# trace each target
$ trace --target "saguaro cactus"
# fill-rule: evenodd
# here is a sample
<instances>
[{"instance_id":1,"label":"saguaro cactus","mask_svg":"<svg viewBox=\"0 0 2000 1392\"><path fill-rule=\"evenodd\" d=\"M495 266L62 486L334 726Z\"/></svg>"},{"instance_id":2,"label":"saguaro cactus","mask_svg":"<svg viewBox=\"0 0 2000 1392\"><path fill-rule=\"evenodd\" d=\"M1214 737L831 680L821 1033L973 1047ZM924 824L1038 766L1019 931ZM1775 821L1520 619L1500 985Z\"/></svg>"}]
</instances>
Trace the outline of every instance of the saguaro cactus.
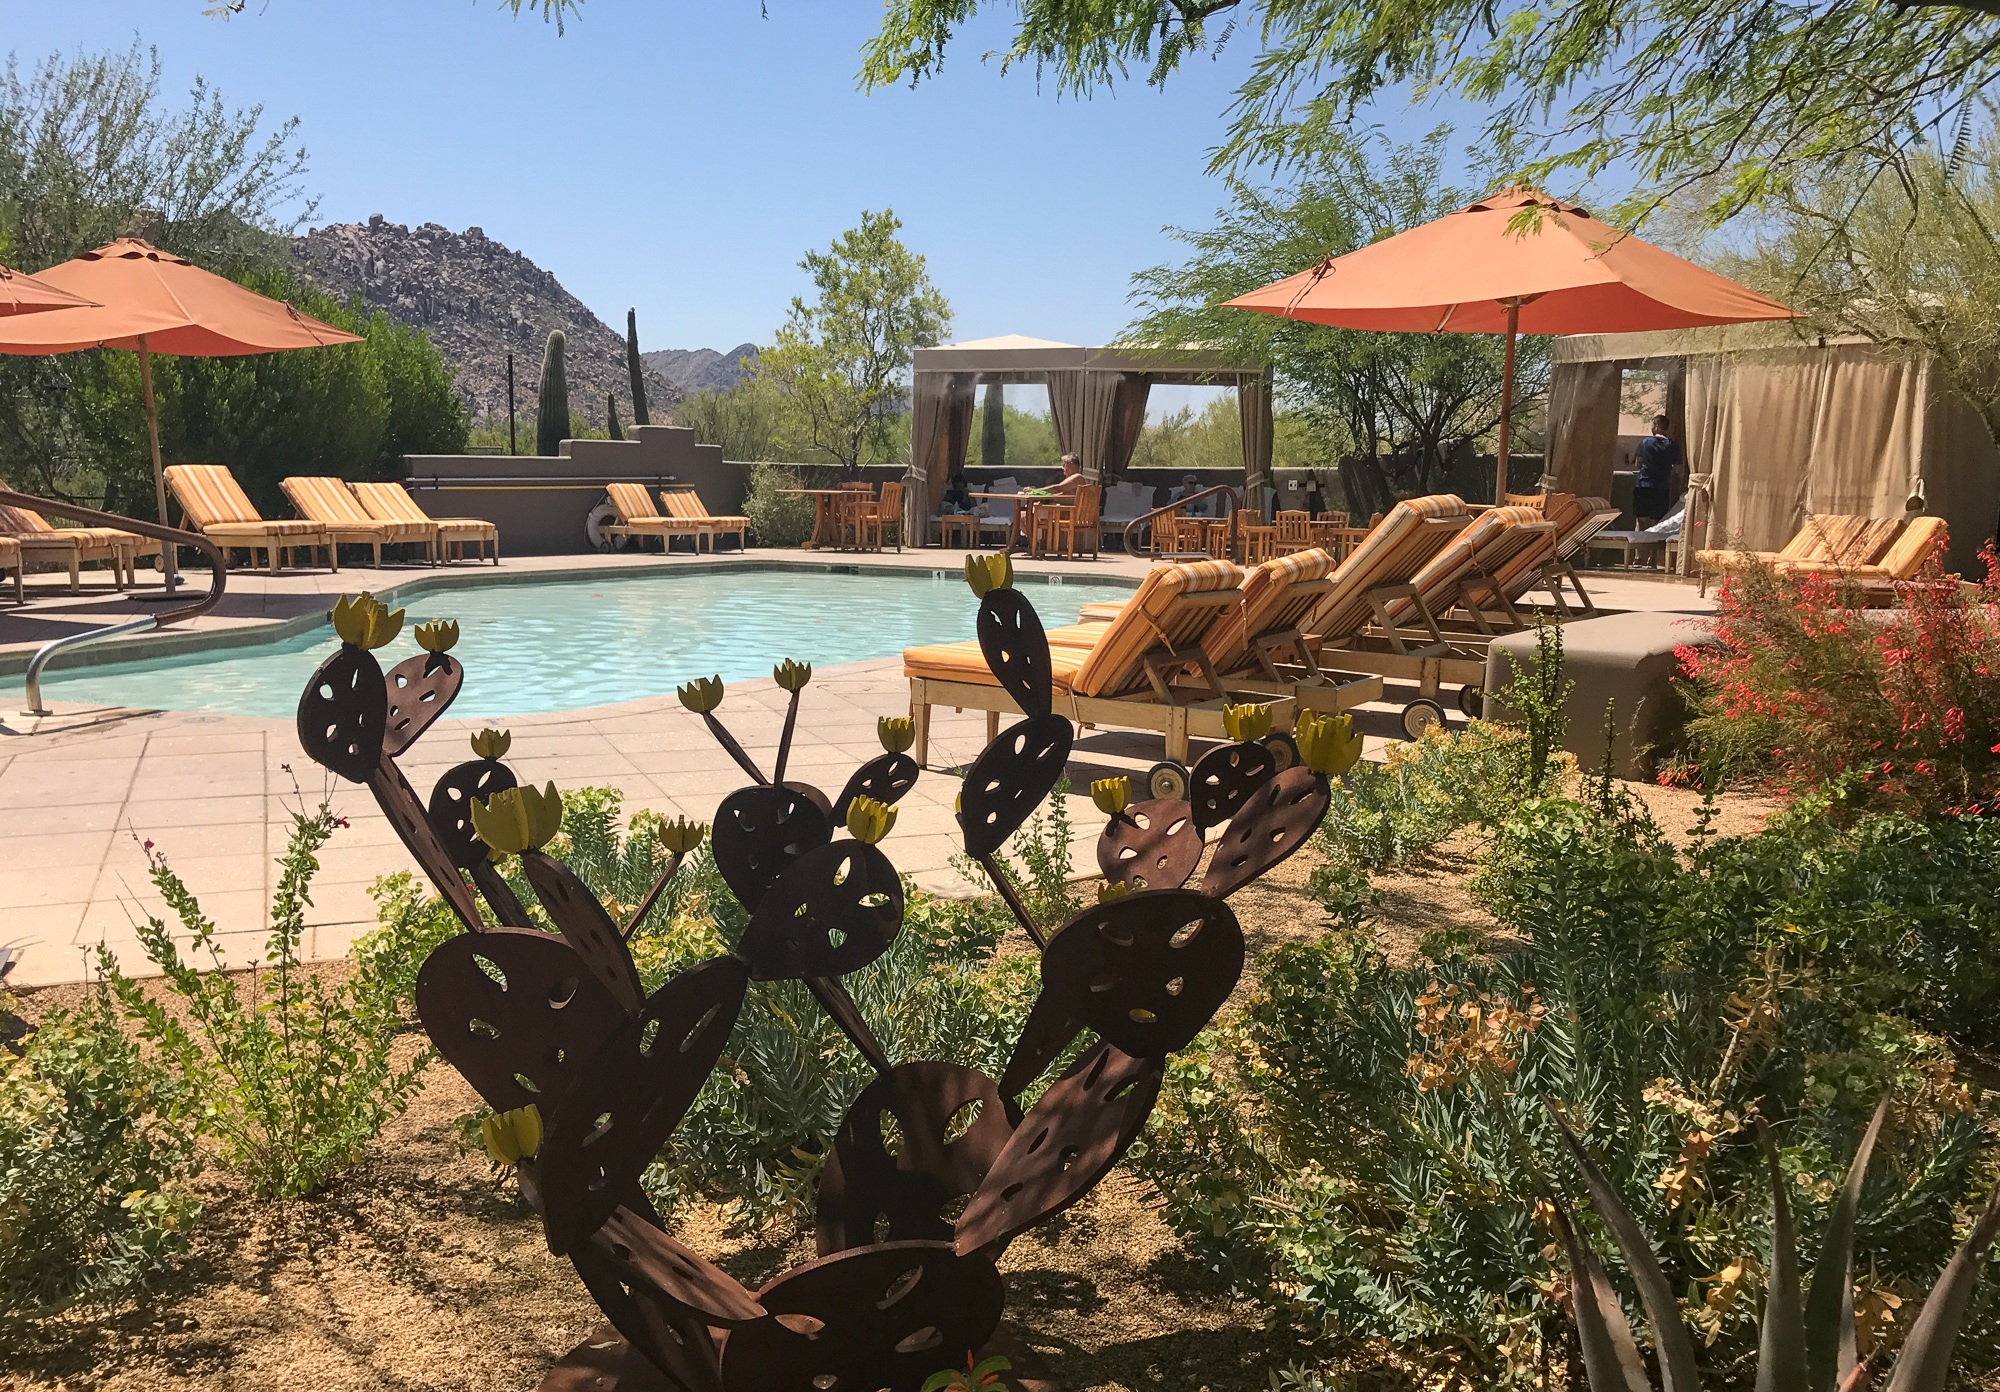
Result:
<instances>
[{"instance_id":1,"label":"saguaro cactus","mask_svg":"<svg viewBox=\"0 0 2000 1392\"><path fill-rule=\"evenodd\" d=\"M537 415L537 455L554 457L560 453L560 442L570 434L570 416L564 357L566 337L561 330L553 330L548 335L540 381Z\"/></svg>"},{"instance_id":2,"label":"saguaro cactus","mask_svg":"<svg viewBox=\"0 0 2000 1392\"><path fill-rule=\"evenodd\" d=\"M1004 466L1006 453L1003 391L1000 382L988 383L984 400L981 425L981 464L987 466Z\"/></svg>"},{"instance_id":3,"label":"saguaro cactus","mask_svg":"<svg viewBox=\"0 0 2000 1392\"><path fill-rule=\"evenodd\" d=\"M643 376L643 367L637 340L636 327L636 310L628 307L628 318L626 350L634 423L638 425L650 424Z\"/></svg>"},{"instance_id":4,"label":"saguaro cactus","mask_svg":"<svg viewBox=\"0 0 2000 1392\"><path fill-rule=\"evenodd\" d=\"M610 440L621 441L625 438L617 414L615 393L607 393L607 435Z\"/></svg>"}]
</instances>

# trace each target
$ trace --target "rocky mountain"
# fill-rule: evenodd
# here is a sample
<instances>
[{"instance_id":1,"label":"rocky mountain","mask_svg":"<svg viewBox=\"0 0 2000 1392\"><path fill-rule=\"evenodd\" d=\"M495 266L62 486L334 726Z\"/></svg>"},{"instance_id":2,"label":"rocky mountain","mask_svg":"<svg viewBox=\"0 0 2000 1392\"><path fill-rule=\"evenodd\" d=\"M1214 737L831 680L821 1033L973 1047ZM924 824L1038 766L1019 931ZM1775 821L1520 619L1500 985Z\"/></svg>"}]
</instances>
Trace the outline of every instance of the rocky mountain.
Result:
<instances>
[{"instance_id":1,"label":"rocky mountain","mask_svg":"<svg viewBox=\"0 0 2000 1392\"><path fill-rule=\"evenodd\" d=\"M411 229L377 214L365 224L336 224L316 229L293 241L293 259L298 271L343 300L355 295L399 321L425 329L458 372L458 384L476 419L487 416L504 423L507 406L507 353L515 354L516 408L533 415L546 334L557 328L566 334L566 370L572 413L602 426L608 392L618 396L620 421L630 424L632 413L622 328L609 327L527 256L487 237L478 226L457 234L433 222ZM684 394L668 375L649 367L645 387L656 423Z\"/></svg>"},{"instance_id":2,"label":"rocky mountain","mask_svg":"<svg viewBox=\"0 0 2000 1392\"><path fill-rule=\"evenodd\" d=\"M747 375L742 364L746 358L754 364L759 350L756 344L747 342L725 352L708 349L657 350L641 354L643 363L675 384L686 395L695 395L705 391L729 391Z\"/></svg>"}]
</instances>

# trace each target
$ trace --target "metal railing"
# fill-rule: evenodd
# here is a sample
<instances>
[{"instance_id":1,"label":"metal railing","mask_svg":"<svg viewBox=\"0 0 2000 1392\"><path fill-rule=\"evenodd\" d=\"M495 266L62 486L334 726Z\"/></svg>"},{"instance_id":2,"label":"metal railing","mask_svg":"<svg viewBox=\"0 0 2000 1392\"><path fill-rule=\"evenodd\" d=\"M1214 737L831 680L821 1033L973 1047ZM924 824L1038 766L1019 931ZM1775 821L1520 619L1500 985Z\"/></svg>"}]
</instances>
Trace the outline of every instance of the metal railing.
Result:
<instances>
[{"instance_id":1,"label":"metal railing","mask_svg":"<svg viewBox=\"0 0 2000 1392\"><path fill-rule=\"evenodd\" d=\"M60 653L116 636L161 628L206 614L220 603L226 588L226 563L221 552L205 536L116 514L85 508L77 504L21 494L0 486L0 505L23 507L89 525L126 531L161 541L164 546L188 546L203 552L211 567L212 579L208 591L193 603L177 608L59 637L43 645L31 657L26 670L26 699L23 714L40 716L50 714L41 700L41 679L50 661Z\"/></svg>"},{"instance_id":2,"label":"metal railing","mask_svg":"<svg viewBox=\"0 0 2000 1392\"><path fill-rule=\"evenodd\" d=\"M1223 494L1231 498L1231 507L1227 519L1229 530L1227 549L1233 552L1237 547L1242 507L1242 495L1240 490L1232 485L1220 484L1207 487L1192 495L1168 503L1135 517L1124 524L1122 535L1123 544L1127 555L1137 554L1134 530L1162 516L1182 511L1188 506L1213 495Z\"/></svg>"}]
</instances>

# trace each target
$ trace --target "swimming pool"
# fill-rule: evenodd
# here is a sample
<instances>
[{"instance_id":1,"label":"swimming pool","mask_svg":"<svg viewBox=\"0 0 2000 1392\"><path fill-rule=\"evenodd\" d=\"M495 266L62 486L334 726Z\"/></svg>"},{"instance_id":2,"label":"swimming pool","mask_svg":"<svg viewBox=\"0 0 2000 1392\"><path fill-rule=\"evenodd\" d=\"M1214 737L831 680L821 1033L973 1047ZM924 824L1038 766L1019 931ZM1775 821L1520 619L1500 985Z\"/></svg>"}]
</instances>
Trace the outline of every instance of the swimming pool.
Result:
<instances>
[{"instance_id":1,"label":"swimming pool","mask_svg":"<svg viewBox=\"0 0 2000 1392\"><path fill-rule=\"evenodd\" d=\"M450 713L455 717L490 719L600 705L664 694L693 677L720 674L725 683L768 676L773 663L788 657L824 666L900 653L907 646L972 637L977 604L959 573L854 573L773 569L685 574L657 574L453 588L394 602L408 611L402 636L378 654L384 668L417 651L411 631L418 621L455 618L462 628L455 654L467 665L467 680ZM46 697L62 701L283 718L292 717L308 675L339 646L329 626L269 644L62 671L60 657L43 682ZM1024 576L1018 582L1050 627L1075 622L1079 605L1130 596L1130 585Z\"/></svg>"}]
</instances>

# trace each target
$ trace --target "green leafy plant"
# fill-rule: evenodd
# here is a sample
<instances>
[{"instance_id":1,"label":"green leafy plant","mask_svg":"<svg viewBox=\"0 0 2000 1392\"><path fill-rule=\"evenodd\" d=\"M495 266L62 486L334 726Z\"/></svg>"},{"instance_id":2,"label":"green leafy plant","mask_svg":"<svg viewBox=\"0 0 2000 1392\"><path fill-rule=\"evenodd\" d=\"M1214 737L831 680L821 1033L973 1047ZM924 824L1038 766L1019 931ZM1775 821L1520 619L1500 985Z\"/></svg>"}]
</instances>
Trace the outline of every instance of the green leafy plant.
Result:
<instances>
[{"instance_id":1,"label":"green leafy plant","mask_svg":"<svg viewBox=\"0 0 2000 1392\"><path fill-rule=\"evenodd\" d=\"M223 1160L262 1197L299 1197L317 1192L357 1159L382 1126L405 1108L431 1055L426 1048L398 1066L393 1057L402 1022L399 979L362 970L336 985L303 964L298 951L318 853L339 824L330 808L296 813L273 902L264 959L241 983L231 976L216 940L216 927L161 853L150 852L152 882L192 941L185 956L164 921L154 917L138 927L141 945L162 974L176 1010L121 971L107 949L98 950L99 974L176 1088L176 1113L215 1141Z\"/></svg>"},{"instance_id":2,"label":"green leafy plant","mask_svg":"<svg viewBox=\"0 0 2000 1392\"><path fill-rule=\"evenodd\" d=\"M1553 622L1538 622L1536 630L1536 653L1531 667L1524 669L1509 652L1510 681L1503 696L1508 705L1518 711L1528 733L1527 789L1532 795L1546 791L1552 756L1561 750L1567 723L1565 705L1574 685L1564 673L1562 624Z\"/></svg>"},{"instance_id":3,"label":"green leafy plant","mask_svg":"<svg viewBox=\"0 0 2000 1392\"><path fill-rule=\"evenodd\" d=\"M1390 744L1384 764L1358 764L1334 784L1329 810L1318 839L1327 860L1326 871L1337 876L1353 866L1377 873L1423 854L1466 826L1492 827L1526 796L1531 750L1529 737L1513 727L1476 721L1456 735L1436 726L1414 742Z\"/></svg>"},{"instance_id":4,"label":"green leafy plant","mask_svg":"<svg viewBox=\"0 0 2000 1392\"><path fill-rule=\"evenodd\" d=\"M815 524L815 499L791 494L785 490L827 486L835 475L832 469L802 469L779 464L757 463L752 465L750 486L742 508L761 546L799 546L812 536Z\"/></svg>"},{"instance_id":5,"label":"green leafy plant","mask_svg":"<svg viewBox=\"0 0 2000 1392\"><path fill-rule=\"evenodd\" d=\"M0 1342L27 1341L35 1325L73 1310L102 1310L142 1290L184 1249L199 1208L187 1187L201 1165L192 1129L174 1119L176 1080L149 1067L136 1043L122 1031L114 1004L100 991L77 1009L50 1011L20 1044L18 1054L0 1047ZM13 1003L0 993L0 1007Z\"/></svg>"},{"instance_id":6,"label":"green leafy plant","mask_svg":"<svg viewBox=\"0 0 2000 1392\"><path fill-rule=\"evenodd\" d=\"M932 1375L923 1383L920 1392L976 1392L980 1389L997 1387L1005 1388L1000 1374L1011 1369L1011 1362L1007 1358L996 1355L974 1363L969 1356L966 1369L946 1369Z\"/></svg>"}]
</instances>

